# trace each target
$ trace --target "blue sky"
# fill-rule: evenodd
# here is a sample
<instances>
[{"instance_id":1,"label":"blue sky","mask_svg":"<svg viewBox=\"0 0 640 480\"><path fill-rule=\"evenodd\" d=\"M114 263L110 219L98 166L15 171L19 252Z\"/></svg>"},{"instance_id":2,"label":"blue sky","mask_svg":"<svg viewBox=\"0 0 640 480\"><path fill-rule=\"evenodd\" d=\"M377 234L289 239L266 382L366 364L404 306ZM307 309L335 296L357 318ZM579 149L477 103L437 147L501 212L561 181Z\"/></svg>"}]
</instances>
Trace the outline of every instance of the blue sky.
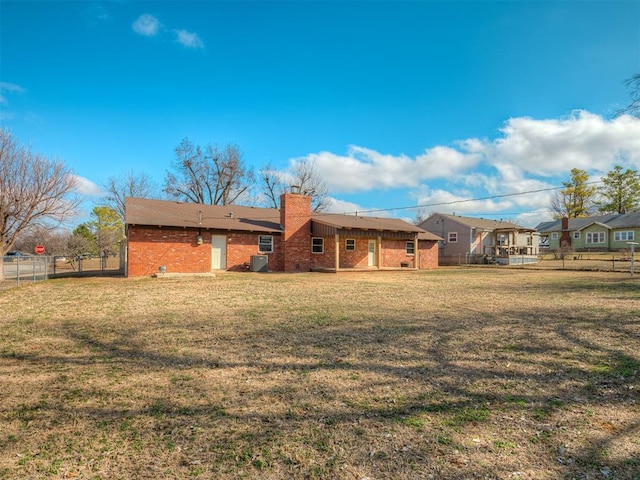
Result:
<instances>
[{"instance_id":1,"label":"blue sky","mask_svg":"<svg viewBox=\"0 0 640 480\"><path fill-rule=\"evenodd\" d=\"M640 71L640 1L321 1L180 1L47 2L3 0L0 4L0 124L35 151L64 161L81 179L91 202L99 200L99 185L129 171L151 175L161 187L177 146L185 136L199 145L238 143L247 163L257 170L268 162L284 172L301 159L313 160L328 185L335 212L360 212L409 219L435 212L511 219L528 226L549 218L550 191L510 196L560 186L573 167L584 168L596 179L618 164L640 170L640 121L615 114L631 100L624 81Z\"/></svg>"}]
</instances>

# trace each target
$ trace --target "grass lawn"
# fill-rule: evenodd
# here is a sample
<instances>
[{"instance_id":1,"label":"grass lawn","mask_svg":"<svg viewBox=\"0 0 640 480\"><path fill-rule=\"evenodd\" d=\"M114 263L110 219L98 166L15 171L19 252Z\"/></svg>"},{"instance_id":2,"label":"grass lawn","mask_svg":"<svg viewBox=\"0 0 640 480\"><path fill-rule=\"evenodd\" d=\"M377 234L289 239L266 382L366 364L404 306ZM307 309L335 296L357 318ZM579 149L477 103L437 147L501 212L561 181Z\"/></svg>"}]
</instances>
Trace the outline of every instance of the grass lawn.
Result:
<instances>
[{"instance_id":1,"label":"grass lawn","mask_svg":"<svg viewBox=\"0 0 640 480\"><path fill-rule=\"evenodd\" d=\"M0 478L109 479L255 478L266 479L640 479L640 278L621 273L444 268L433 272L385 272L370 274L221 274L214 278L123 279L113 278L58 279L0 291Z\"/></svg>"}]
</instances>

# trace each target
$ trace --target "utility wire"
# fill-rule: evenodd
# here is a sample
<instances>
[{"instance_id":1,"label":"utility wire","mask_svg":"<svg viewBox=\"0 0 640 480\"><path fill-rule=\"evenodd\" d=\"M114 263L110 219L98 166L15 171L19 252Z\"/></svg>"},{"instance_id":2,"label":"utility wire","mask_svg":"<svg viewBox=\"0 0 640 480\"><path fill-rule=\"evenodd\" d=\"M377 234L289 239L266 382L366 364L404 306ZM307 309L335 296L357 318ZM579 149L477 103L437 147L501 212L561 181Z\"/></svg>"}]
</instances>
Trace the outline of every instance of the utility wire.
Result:
<instances>
[{"instance_id":1,"label":"utility wire","mask_svg":"<svg viewBox=\"0 0 640 480\"><path fill-rule=\"evenodd\" d=\"M311 212L314 217L337 215L351 215L358 216L364 213L388 212L398 210L406 210L440 206L452 205L471 202L497 199L553 191L568 188L567 184L561 186L551 187L521 192L515 192L490 196L440 202L420 204L416 205L375 209L358 210L339 214L335 213ZM261 207L254 207L238 206L244 208L255 208L256 214L252 213L251 218L254 220L261 220L274 221L274 215L262 216L258 213ZM208 220L228 218L227 213L223 216L210 216L204 217ZM225 208L232 212L234 205L223 205L225 206L216 205L216 207ZM603 182L600 180L598 181L585 182L585 185L598 184ZM496 215L505 215L505 213L496 213ZM270 208L264 210L279 210ZM525 213L530 212L518 212L518 214ZM201 204L204 206L211 206L209 205ZM191 204L195 206L200 204ZM178 202L181 203L189 203L187 202Z\"/></svg>"},{"instance_id":2,"label":"utility wire","mask_svg":"<svg viewBox=\"0 0 640 480\"><path fill-rule=\"evenodd\" d=\"M475 201L480 201L524 195L557 190L567 188L567 185L556 187L552 187L541 189L525 191L526 192L518 192L474 198L448 201L449 202L441 202L399 207L385 208L380 209L360 210L355 212L345 213L348 214L352 214L380 212L410 209L416 209L428 207L433 207L437 206L450 205ZM595 184L602 183L602 181L594 181L590 182L585 182L585 184Z\"/></svg>"}]
</instances>

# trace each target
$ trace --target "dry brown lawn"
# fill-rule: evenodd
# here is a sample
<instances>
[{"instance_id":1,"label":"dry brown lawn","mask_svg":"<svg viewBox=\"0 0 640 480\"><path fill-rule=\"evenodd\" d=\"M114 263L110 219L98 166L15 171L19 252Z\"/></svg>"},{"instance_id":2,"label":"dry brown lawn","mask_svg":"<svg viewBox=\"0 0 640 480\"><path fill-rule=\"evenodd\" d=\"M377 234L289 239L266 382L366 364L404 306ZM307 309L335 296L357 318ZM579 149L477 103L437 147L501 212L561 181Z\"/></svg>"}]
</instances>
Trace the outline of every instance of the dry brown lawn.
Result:
<instances>
[{"instance_id":1,"label":"dry brown lawn","mask_svg":"<svg viewBox=\"0 0 640 480\"><path fill-rule=\"evenodd\" d=\"M213 278L124 279L120 278L58 279L0 291L0 478L105 479L259 478L264 479L640 479L640 278L618 273L451 268L436 271L363 274L223 274Z\"/></svg>"}]
</instances>

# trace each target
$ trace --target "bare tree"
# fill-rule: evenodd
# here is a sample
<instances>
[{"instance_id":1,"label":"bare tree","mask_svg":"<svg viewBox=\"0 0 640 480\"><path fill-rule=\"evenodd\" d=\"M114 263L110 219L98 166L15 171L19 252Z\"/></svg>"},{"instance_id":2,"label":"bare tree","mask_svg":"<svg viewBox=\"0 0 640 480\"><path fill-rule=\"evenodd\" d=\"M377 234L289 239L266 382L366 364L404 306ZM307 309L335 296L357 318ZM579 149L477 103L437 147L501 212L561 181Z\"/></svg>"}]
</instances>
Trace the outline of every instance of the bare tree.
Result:
<instances>
[{"instance_id":1,"label":"bare tree","mask_svg":"<svg viewBox=\"0 0 640 480\"><path fill-rule=\"evenodd\" d=\"M13 248L19 250L26 252L34 252L36 245L45 245L47 255L61 255L65 254L67 239L69 232L63 229L53 229L47 226L41 225L34 225L24 230L16 240Z\"/></svg>"},{"instance_id":2,"label":"bare tree","mask_svg":"<svg viewBox=\"0 0 640 480\"><path fill-rule=\"evenodd\" d=\"M286 183L281 173L272 167L273 166L269 163L260 169L260 180L261 192L264 199L264 203L270 208L279 208L279 199L282 193L286 192Z\"/></svg>"},{"instance_id":3,"label":"bare tree","mask_svg":"<svg viewBox=\"0 0 640 480\"><path fill-rule=\"evenodd\" d=\"M78 183L77 177L59 161L52 161L20 145L9 132L0 128L0 257L12 248L18 236L28 228L53 222L62 222L77 214L81 198L77 193ZM0 280L4 278L0 268Z\"/></svg>"},{"instance_id":4,"label":"bare tree","mask_svg":"<svg viewBox=\"0 0 640 480\"><path fill-rule=\"evenodd\" d=\"M295 163L293 169L293 175L294 185L300 186L300 191L303 195L307 195L311 197L312 210L315 212L320 212L326 209L328 200L327 196L328 192L328 188L326 183L319 174L316 163L312 160L304 159Z\"/></svg>"},{"instance_id":5,"label":"bare tree","mask_svg":"<svg viewBox=\"0 0 640 480\"><path fill-rule=\"evenodd\" d=\"M625 82L627 87L630 89L631 101L629 105L622 109L619 113L624 114L628 114L640 118L640 73L637 73L630 78Z\"/></svg>"},{"instance_id":6,"label":"bare tree","mask_svg":"<svg viewBox=\"0 0 640 480\"><path fill-rule=\"evenodd\" d=\"M253 171L245 166L239 146L232 144L227 144L222 150L217 146L209 146L203 151L200 146L195 145L185 138L175 150L176 156L171 166L175 172L167 172L164 191L171 197L187 202L217 205L229 205L240 201L248 195L249 190L254 181Z\"/></svg>"},{"instance_id":7,"label":"bare tree","mask_svg":"<svg viewBox=\"0 0 640 480\"><path fill-rule=\"evenodd\" d=\"M95 239L89 237L86 233L88 229L85 224L81 224L78 228L75 229L73 233L68 234L66 246L64 254L72 267L75 271L77 262L87 253L92 253L96 248L95 243Z\"/></svg>"},{"instance_id":8,"label":"bare tree","mask_svg":"<svg viewBox=\"0 0 640 480\"><path fill-rule=\"evenodd\" d=\"M313 160L304 159L295 162L292 166L291 173L283 173L273 169L269 163L261 169L261 189L266 202L270 207L278 208L280 195L287 191L288 187L295 186L299 188L301 194L310 196L312 208L313 212L320 212L325 210L328 206L328 188L326 183L321 177L316 164Z\"/></svg>"},{"instance_id":9,"label":"bare tree","mask_svg":"<svg viewBox=\"0 0 640 480\"><path fill-rule=\"evenodd\" d=\"M429 215L424 209L420 208L416 213L416 217L413 223L418 226L422 223L427 219Z\"/></svg>"},{"instance_id":10,"label":"bare tree","mask_svg":"<svg viewBox=\"0 0 640 480\"><path fill-rule=\"evenodd\" d=\"M107 193L104 203L118 213L123 223L125 220L125 201L126 197L148 198L156 198L159 188L151 178L146 173L136 173L129 171L122 175L110 177L107 182L103 187Z\"/></svg>"}]
</instances>

